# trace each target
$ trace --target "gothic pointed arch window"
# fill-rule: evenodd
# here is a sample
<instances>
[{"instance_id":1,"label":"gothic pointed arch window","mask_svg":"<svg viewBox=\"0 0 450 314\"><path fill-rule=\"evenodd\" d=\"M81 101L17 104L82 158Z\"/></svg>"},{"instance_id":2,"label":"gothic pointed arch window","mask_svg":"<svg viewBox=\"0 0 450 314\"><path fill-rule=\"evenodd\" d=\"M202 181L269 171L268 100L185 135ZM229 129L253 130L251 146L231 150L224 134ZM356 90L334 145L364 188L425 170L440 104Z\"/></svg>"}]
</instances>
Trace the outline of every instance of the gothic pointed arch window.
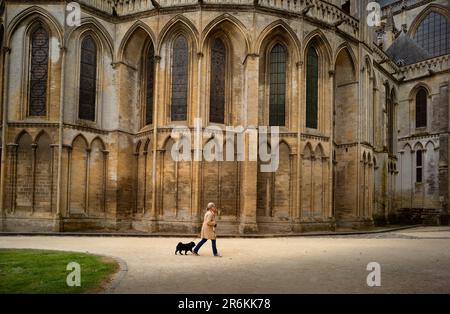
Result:
<instances>
[{"instance_id":1,"label":"gothic pointed arch window","mask_svg":"<svg viewBox=\"0 0 450 314\"><path fill-rule=\"evenodd\" d=\"M393 87L390 94L391 95L387 97L386 101L387 101L386 105L387 113L387 147L388 151L390 154L394 154L394 147L395 147L394 143L395 137L394 139L395 133L395 107L397 103L396 93Z\"/></svg>"},{"instance_id":2,"label":"gothic pointed arch window","mask_svg":"<svg viewBox=\"0 0 450 314\"><path fill-rule=\"evenodd\" d=\"M416 183L422 183L423 181L423 151L420 149L419 148L416 152Z\"/></svg>"},{"instance_id":3,"label":"gothic pointed arch window","mask_svg":"<svg viewBox=\"0 0 450 314\"><path fill-rule=\"evenodd\" d=\"M227 52L226 47L223 41L219 38L215 38L212 43L211 52L211 72L210 89L210 122L223 124L225 121L224 117L225 115L225 99L226 77L226 72Z\"/></svg>"},{"instance_id":4,"label":"gothic pointed arch window","mask_svg":"<svg viewBox=\"0 0 450 314\"><path fill-rule=\"evenodd\" d=\"M269 122L270 126L285 126L285 113L286 91L286 83L287 51L286 47L278 42L270 51L269 60L269 86L270 90L269 93Z\"/></svg>"},{"instance_id":5,"label":"gothic pointed arch window","mask_svg":"<svg viewBox=\"0 0 450 314\"><path fill-rule=\"evenodd\" d=\"M432 11L425 17L418 27L414 35L414 39L422 48L426 50L431 57L435 57L443 55L450 53L450 24L447 17L437 12Z\"/></svg>"},{"instance_id":6,"label":"gothic pointed arch window","mask_svg":"<svg viewBox=\"0 0 450 314\"><path fill-rule=\"evenodd\" d=\"M315 48L311 46L308 50L307 56L306 73L306 128L317 129L318 127L318 89L319 67L319 56Z\"/></svg>"},{"instance_id":7,"label":"gothic pointed arch window","mask_svg":"<svg viewBox=\"0 0 450 314\"><path fill-rule=\"evenodd\" d=\"M29 89L29 103L28 114L31 116L46 116L47 91L48 79L49 48L49 33L42 23L38 23L32 31L30 36L31 42L30 78Z\"/></svg>"},{"instance_id":8,"label":"gothic pointed arch window","mask_svg":"<svg viewBox=\"0 0 450 314\"><path fill-rule=\"evenodd\" d=\"M153 44L150 43L147 50L146 54L145 63L145 75L146 73L145 82L145 86L146 90L145 91L146 95L145 100L145 124L148 125L153 123L153 113L154 91L154 59L155 57Z\"/></svg>"},{"instance_id":9,"label":"gothic pointed arch window","mask_svg":"<svg viewBox=\"0 0 450 314\"><path fill-rule=\"evenodd\" d=\"M189 51L187 39L183 35L179 35L173 43L172 75L172 79L171 116L171 121L187 121L187 108L188 86Z\"/></svg>"},{"instance_id":10,"label":"gothic pointed arch window","mask_svg":"<svg viewBox=\"0 0 450 314\"><path fill-rule=\"evenodd\" d=\"M87 36L82 40L81 47L80 70L80 79L79 102L79 118L84 120L95 121L96 96L97 74L97 44L91 36Z\"/></svg>"},{"instance_id":11,"label":"gothic pointed arch window","mask_svg":"<svg viewBox=\"0 0 450 314\"><path fill-rule=\"evenodd\" d=\"M427 126L427 102L428 94L426 89L422 87L417 91L415 100L416 106L416 128L422 128Z\"/></svg>"}]
</instances>

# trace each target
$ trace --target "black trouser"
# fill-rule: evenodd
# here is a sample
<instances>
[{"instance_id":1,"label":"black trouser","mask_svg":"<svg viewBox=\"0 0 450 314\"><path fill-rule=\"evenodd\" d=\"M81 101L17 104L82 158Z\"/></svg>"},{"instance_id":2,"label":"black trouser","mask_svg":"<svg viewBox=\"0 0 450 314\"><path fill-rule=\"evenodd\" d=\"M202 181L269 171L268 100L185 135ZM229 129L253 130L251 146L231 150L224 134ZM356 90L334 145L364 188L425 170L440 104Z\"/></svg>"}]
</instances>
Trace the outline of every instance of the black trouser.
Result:
<instances>
[{"instance_id":1,"label":"black trouser","mask_svg":"<svg viewBox=\"0 0 450 314\"><path fill-rule=\"evenodd\" d=\"M198 253L199 249L206 243L208 239L202 239L197 245L194 249L194 252L197 253ZM215 239L211 239L212 242L212 246L213 254L216 255L218 254L216 245L216 241Z\"/></svg>"}]
</instances>

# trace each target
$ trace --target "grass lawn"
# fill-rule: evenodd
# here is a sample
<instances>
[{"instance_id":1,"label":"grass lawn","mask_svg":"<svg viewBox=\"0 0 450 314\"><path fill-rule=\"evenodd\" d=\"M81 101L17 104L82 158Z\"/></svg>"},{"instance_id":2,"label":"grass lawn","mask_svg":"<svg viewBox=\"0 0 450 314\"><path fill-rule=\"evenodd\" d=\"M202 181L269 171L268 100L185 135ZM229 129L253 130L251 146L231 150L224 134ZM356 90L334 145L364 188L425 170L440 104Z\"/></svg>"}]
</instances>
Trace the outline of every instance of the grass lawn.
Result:
<instances>
[{"instance_id":1,"label":"grass lawn","mask_svg":"<svg viewBox=\"0 0 450 314\"><path fill-rule=\"evenodd\" d=\"M100 292L103 286L107 281L118 269L118 265L114 260L83 253L24 249L0 249L0 293L91 293ZM81 282L81 287L69 287L66 282L66 278L72 272L65 269L70 262L75 262L80 264Z\"/></svg>"}]
</instances>

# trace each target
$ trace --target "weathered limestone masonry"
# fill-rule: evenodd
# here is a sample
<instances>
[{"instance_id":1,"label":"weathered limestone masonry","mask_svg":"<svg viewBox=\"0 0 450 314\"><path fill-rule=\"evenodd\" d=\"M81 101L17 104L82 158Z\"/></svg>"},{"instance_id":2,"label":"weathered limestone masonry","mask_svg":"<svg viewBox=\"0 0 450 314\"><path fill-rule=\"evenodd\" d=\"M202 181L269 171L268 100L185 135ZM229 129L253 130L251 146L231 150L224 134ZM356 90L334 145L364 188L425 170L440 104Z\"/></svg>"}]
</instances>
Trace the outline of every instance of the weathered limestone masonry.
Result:
<instances>
[{"instance_id":1,"label":"weathered limestone masonry","mask_svg":"<svg viewBox=\"0 0 450 314\"><path fill-rule=\"evenodd\" d=\"M343 0L78 0L81 10L81 25L70 26L66 22L68 0L33 1L0 0L0 58L1 148L0 189L1 231L89 231L94 230L160 232L198 232L207 202L215 202L220 208L220 233L287 233L334 229L338 227L361 228L373 225L400 222L448 223L449 97L449 54L450 14L447 0L380 1L383 5L381 27L368 27L366 7L369 1ZM273 173L260 172L263 161L173 161L170 149L182 139L170 137L173 126L185 126L193 130L196 117L202 119L202 126L280 126L279 169ZM204 146L217 138L217 134L199 139ZM246 134L243 141L248 144L251 138Z\"/></svg>"}]
</instances>

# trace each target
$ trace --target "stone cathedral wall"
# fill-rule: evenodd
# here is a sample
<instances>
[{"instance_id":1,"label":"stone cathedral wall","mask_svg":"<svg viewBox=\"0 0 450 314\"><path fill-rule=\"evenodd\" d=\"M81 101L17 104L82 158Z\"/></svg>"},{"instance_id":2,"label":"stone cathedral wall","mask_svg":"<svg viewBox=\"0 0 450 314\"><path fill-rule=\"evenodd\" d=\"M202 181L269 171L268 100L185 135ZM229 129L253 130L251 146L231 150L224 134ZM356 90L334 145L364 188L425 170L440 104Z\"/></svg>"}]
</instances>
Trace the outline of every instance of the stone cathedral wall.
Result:
<instances>
[{"instance_id":1,"label":"stone cathedral wall","mask_svg":"<svg viewBox=\"0 0 450 314\"><path fill-rule=\"evenodd\" d=\"M70 27L65 24L65 6L58 1L35 4L2 1L2 71L1 219L3 231L81 231L198 232L207 203L214 202L219 208L219 231L224 234L253 233L285 233L365 227L396 221L398 210L415 208L439 210L448 202L448 55L437 59L441 67L435 77L421 79L414 68L399 68L395 63L383 61L387 55L374 45L374 35L363 21L365 12L359 1L351 1L351 12L343 12L341 1L260 1L256 5L251 1L205 1L203 5L196 2L161 1L161 7L156 8L153 1L120 1L116 8L106 2L82 0L81 5L81 26ZM285 125L280 128L279 165L277 172L267 173L260 170L265 161L175 161L171 155L172 148L180 139L170 134L174 127L183 126L193 130L196 117L206 126L265 126L270 124L270 86L268 70L271 50L277 43L286 48ZM30 37L34 28L42 24L49 36L45 116L30 116ZM97 48L94 120L79 119L81 41L91 37ZM187 39L187 109L185 121L173 121L171 111L173 92L173 45L180 35ZM226 47L224 124L211 123L211 52L214 38L221 38ZM429 88L432 107L430 129L422 135L411 131L407 122L414 118L411 92L418 83ZM317 52L317 127L308 128L306 115L309 49ZM146 123L146 68L149 60L154 63L152 124ZM419 148L426 152L425 180L423 185L414 184L412 152ZM217 138L211 134L200 139L204 147ZM413 80L402 84L398 77L400 71ZM244 143L249 144L249 135L244 135ZM226 153L226 140L220 149Z\"/></svg>"}]
</instances>

